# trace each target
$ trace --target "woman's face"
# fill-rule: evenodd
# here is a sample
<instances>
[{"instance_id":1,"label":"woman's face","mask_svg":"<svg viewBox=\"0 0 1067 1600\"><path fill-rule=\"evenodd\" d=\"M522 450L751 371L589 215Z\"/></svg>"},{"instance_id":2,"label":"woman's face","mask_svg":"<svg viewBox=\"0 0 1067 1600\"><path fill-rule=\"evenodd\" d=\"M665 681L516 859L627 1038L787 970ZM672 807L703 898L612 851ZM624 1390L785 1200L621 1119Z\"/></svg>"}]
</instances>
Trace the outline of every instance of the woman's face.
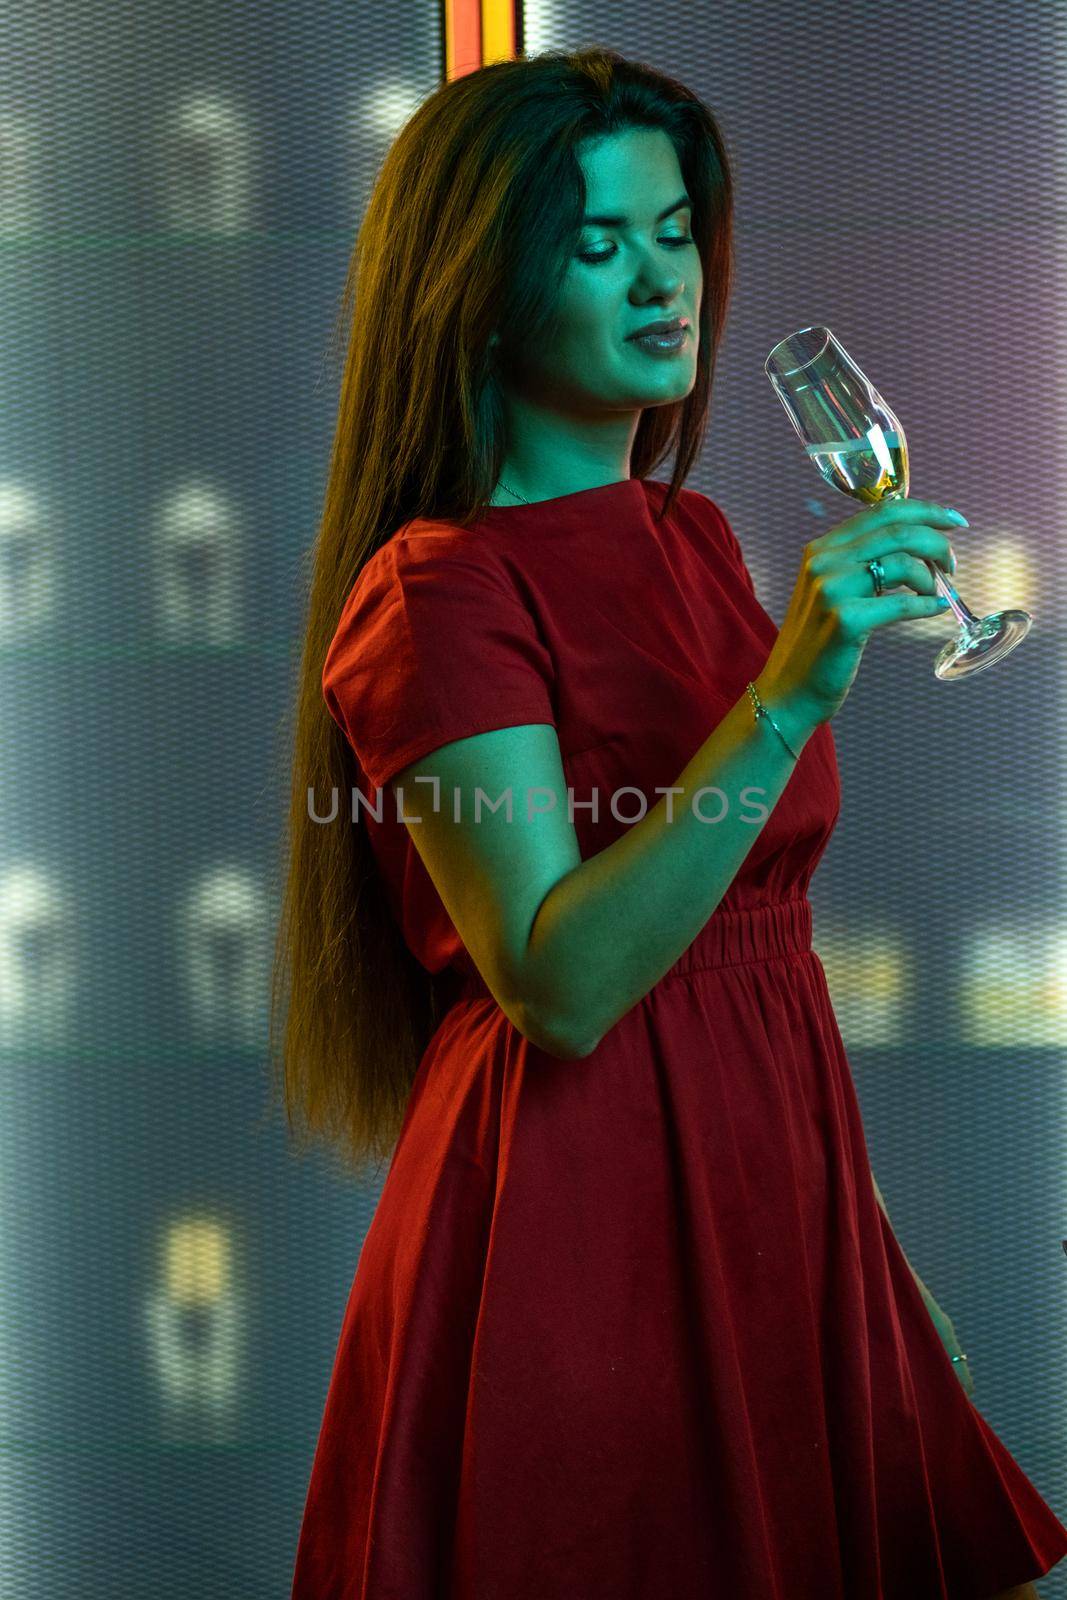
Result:
<instances>
[{"instance_id":1,"label":"woman's face","mask_svg":"<svg viewBox=\"0 0 1067 1600\"><path fill-rule=\"evenodd\" d=\"M579 149L587 190L586 216L623 218L615 223L586 221L562 285L552 346L523 352L521 390L529 397L576 416L629 411L678 402L689 393L695 380L703 279L700 255L691 238L689 209L672 209L687 194L673 143L662 129L630 129ZM689 319L690 330L679 352L667 357L649 354L628 336L651 322L680 316Z\"/></svg>"}]
</instances>

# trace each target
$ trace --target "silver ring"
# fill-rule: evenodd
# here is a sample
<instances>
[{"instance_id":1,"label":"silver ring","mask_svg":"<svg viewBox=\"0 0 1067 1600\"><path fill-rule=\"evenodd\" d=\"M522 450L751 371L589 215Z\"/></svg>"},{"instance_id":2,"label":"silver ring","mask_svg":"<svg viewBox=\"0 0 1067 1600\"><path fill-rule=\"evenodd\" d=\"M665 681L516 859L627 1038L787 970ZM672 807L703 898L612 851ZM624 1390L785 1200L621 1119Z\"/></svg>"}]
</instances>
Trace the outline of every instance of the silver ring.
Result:
<instances>
[{"instance_id":1,"label":"silver ring","mask_svg":"<svg viewBox=\"0 0 1067 1600\"><path fill-rule=\"evenodd\" d=\"M884 571L879 558L873 558L865 564L873 579L875 598L883 593L885 587L884 578Z\"/></svg>"}]
</instances>

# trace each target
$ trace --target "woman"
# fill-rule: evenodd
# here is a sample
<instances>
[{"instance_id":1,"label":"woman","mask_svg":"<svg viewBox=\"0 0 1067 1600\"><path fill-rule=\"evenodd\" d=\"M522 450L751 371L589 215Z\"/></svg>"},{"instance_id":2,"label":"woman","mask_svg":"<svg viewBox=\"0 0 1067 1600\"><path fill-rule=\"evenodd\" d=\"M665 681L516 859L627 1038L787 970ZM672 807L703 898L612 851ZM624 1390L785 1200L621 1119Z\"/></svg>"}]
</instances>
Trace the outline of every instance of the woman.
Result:
<instances>
[{"instance_id":1,"label":"woman","mask_svg":"<svg viewBox=\"0 0 1067 1600\"><path fill-rule=\"evenodd\" d=\"M812 935L807 889L841 801L830 719L845 697L872 629L935 610L927 558L951 564L945 508L914 502L861 512L810 545L781 631L758 603L734 533L714 501L682 485L702 439L732 270L730 169L715 119L683 85L608 51L503 62L445 85L420 108L391 149L371 199L347 288L355 308L323 525L316 552L297 723L288 886L278 955L289 1001L282 1055L287 1108L342 1145L350 1168L396 1151L356 1268L311 1474L292 1591L295 1600L734 1600L967 1600L1020 1594L1067 1551L1067 1532L969 1400L875 1194L856 1097ZM684 319L689 330L675 354L633 340L650 323ZM345 800L329 820L307 805L334 787ZM647 474L674 449L670 483Z\"/></svg>"}]
</instances>

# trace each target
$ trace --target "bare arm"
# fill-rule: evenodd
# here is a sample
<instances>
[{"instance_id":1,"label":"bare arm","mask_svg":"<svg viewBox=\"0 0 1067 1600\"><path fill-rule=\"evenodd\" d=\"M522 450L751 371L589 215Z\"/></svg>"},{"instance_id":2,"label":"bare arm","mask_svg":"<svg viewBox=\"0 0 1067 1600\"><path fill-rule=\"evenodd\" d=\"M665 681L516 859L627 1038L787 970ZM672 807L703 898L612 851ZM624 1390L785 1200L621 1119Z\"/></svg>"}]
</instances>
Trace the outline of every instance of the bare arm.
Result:
<instances>
[{"instance_id":1,"label":"bare arm","mask_svg":"<svg viewBox=\"0 0 1067 1600\"><path fill-rule=\"evenodd\" d=\"M871 1176L877 1202L892 1229L892 1224L883 1197L876 1181L872 1169ZM913 1277L923 1293L925 1300L929 1295L929 1291L912 1264L908 1260L908 1265Z\"/></svg>"},{"instance_id":2,"label":"bare arm","mask_svg":"<svg viewBox=\"0 0 1067 1600\"><path fill-rule=\"evenodd\" d=\"M756 719L747 688L674 782L679 793L666 795L609 847L571 868L549 891L537 910L528 941L524 988L553 1009L555 1034L572 1040L575 1055L589 1055L607 1031L655 986L693 941L724 896L795 770L796 761L765 717ZM818 724L777 698L772 687L755 679L756 690L797 755ZM696 804L704 817L724 816L714 823L693 814L692 794L711 785L723 793L702 796Z\"/></svg>"},{"instance_id":3,"label":"bare arm","mask_svg":"<svg viewBox=\"0 0 1067 1600\"><path fill-rule=\"evenodd\" d=\"M886 1217L889 1222L889 1215L885 1205L885 1202L877 1183L872 1170L871 1174L874 1191L878 1205L882 1210Z\"/></svg>"},{"instance_id":4,"label":"bare arm","mask_svg":"<svg viewBox=\"0 0 1067 1600\"><path fill-rule=\"evenodd\" d=\"M397 773L391 782L399 811L461 937L502 1010L525 1037L549 1053L571 1060L588 1054L615 1022L648 993L691 943L727 890L796 768L795 758L766 718L756 719L747 689L688 763L669 793L606 849L583 861L566 801L566 782L556 730L546 723L504 727L444 744ZM757 678L760 696L797 755L818 724ZM513 811L479 807L478 795L514 798ZM695 816L692 796L705 787L722 792L703 796Z\"/></svg>"}]
</instances>

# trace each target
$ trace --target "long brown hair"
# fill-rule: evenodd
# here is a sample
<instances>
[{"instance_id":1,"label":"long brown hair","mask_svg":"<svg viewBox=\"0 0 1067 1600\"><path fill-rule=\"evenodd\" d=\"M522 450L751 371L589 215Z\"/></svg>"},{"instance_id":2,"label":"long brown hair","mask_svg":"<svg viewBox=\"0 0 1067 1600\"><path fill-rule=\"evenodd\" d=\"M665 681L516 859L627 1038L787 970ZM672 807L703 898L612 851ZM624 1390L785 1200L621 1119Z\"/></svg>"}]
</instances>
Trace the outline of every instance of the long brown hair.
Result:
<instances>
[{"instance_id":1,"label":"long brown hair","mask_svg":"<svg viewBox=\"0 0 1067 1600\"><path fill-rule=\"evenodd\" d=\"M690 90L668 76L605 48L545 53L494 63L439 86L404 125L384 159L355 243L337 322L347 348L322 517L311 557L306 625L292 706L291 801L281 849L282 897L270 997L270 1055L299 1150L322 1140L346 1177L391 1157L416 1068L443 1011L440 986L410 952L392 915L365 827L316 823L336 787L342 818L356 778L351 749L324 703L320 674L345 600L366 560L410 518L443 518L468 528L489 504L507 449L498 374L525 343L550 338L556 296L579 237L586 198L577 145L633 127L664 129L672 141L692 204L692 232L701 256L704 283L695 385L684 401L643 411L631 450L630 475L646 478L674 447L674 467L662 514L669 514L703 441L715 367L733 277L732 180L724 141L713 115Z\"/></svg>"}]
</instances>

